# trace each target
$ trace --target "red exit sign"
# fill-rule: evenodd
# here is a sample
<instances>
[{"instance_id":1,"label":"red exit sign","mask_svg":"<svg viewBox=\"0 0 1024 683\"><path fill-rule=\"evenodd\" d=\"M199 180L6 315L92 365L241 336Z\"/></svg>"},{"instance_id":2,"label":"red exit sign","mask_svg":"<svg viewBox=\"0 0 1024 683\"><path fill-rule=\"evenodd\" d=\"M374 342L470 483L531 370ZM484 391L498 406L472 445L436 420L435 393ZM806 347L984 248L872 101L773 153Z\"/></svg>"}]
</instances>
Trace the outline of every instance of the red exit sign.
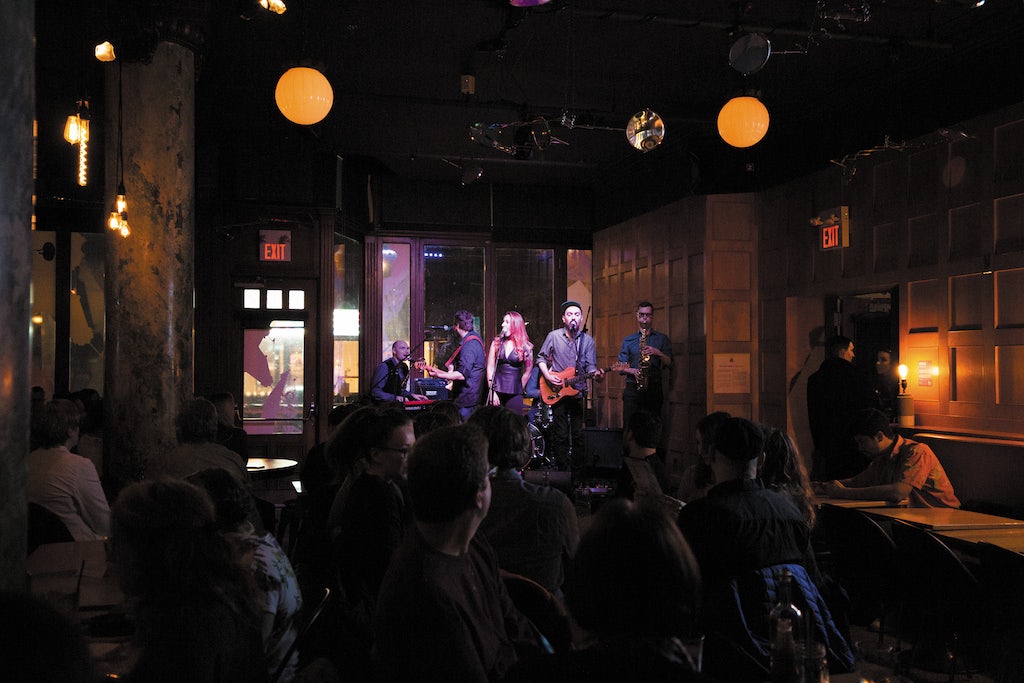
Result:
<instances>
[{"instance_id":1,"label":"red exit sign","mask_svg":"<svg viewBox=\"0 0 1024 683\"><path fill-rule=\"evenodd\" d=\"M291 232L283 230L260 230L260 251L259 255L260 261L281 262L291 262Z\"/></svg>"},{"instance_id":2,"label":"red exit sign","mask_svg":"<svg viewBox=\"0 0 1024 683\"><path fill-rule=\"evenodd\" d=\"M819 243L819 249L825 251L844 248L849 246L849 209L846 205L823 212L818 216L810 219L810 223L818 229Z\"/></svg>"}]
</instances>

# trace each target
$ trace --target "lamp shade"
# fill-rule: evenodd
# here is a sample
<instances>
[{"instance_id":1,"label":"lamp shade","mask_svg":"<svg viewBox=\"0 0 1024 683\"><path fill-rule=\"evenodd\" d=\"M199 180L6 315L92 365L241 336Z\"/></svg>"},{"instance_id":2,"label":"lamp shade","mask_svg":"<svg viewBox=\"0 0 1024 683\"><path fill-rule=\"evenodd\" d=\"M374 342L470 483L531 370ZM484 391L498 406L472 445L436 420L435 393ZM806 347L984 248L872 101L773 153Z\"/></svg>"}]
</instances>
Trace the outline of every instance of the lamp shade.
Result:
<instances>
[{"instance_id":1,"label":"lamp shade","mask_svg":"<svg viewBox=\"0 0 1024 683\"><path fill-rule=\"evenodd\" d=\"M718 116L717 125L720 136L729 145L739 148L744 148L752 146L762 140L768 130L770 118L767 109L757 98L749 96L741 96L730 99L722 108Z\"/></svg>"},{"instance_id":2,"label":"lamp shade","mask_svg":"<svg viewBox=\"0 0 1024 683\"><path fill-rule=\"evenodd\" d=\"M308 67L294 67L289 69L280 77L275 90L275 100L280 111L288 120L301 125L312 125L324 119L330 111L333 104L333 90L327 78L318 70Z\"/></svg>"}]
</instances>

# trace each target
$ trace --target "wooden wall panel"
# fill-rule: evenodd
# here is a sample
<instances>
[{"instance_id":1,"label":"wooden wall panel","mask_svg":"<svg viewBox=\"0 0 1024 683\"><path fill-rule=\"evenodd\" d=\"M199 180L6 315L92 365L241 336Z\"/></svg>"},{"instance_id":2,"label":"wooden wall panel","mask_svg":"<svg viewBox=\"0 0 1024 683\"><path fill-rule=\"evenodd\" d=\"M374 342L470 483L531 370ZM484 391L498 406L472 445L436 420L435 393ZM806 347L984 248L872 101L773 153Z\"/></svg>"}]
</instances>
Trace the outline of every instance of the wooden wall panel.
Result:
<instances>
[{"instance_id":1,"label":"wooden wall panel","mask_svg":"<svg viewBox=\"0 0 1024 683\"><path fill-rule=\"evenodd\" d=\"M1017 194L1012 196L1003 197L996 200L994 208L995 218L994 224L995 238L995 252L1001 254L1024 251L1024 194Z\"/></svg>"},{"instance_id":2,"label":"wooden wall panel","mask_svg":"<svg viewBox=\"0 0 1024 683\"><path fill-rule=\"evenodd\" d=\"M950 363L951 401L966 403L982 403L987 399L986 374L987 361L986 363L987 348L982 346L952 346L950 350Z\"/></svg>"},{"instance_id":3,"label":"wooden wall panel","mask_svg":"<svg viewBox=\"0 0 1024 683\"><path fill-rule=\"evenodd\" d=\"M1024 406L1024 382L1019 381L1024 375L1024 345L1000 345L995 348L996 362L996 403L1004 405Z\"/></svg>"},{"instance_id":4,"label":"wooden wall panel","mask_svg":"<svg viewBox=\"0 0 1024 683\"><path fill-rule=\"evenodd\" d=\"M874 273L883 273L894 270L900 267L902 261L901 256L899 234L896 224L892 222L875 225L872 230L874 267Z\"/></svg>"},{"instance_id":5,"label":"wooden wall panel","mask_svg":"<svg viewBox=\"0 0 1024 683\"><path fill-rule=\"evenodd\" d=\"M994 274L996 304L995 305L995 325L997 329L1024 328L1024 268L999 271Z\"/></svg>"},{"instance_id":6,"label":"wooden wall panel","mask_svg":"<svg viewBox=\"0 0 1024 683\"><path fill-rule=\"evenodd\" d=\"M967 205L951 209L949 213L949 250L948 255L950 262L968 258L992 254L992 223L985 215L980 204L976 202Z\"/></svg>"},{"instance_id":7,"label":"wooden wall panel","mask_svg":"<svg viewBox=\"0 0 1024 683\"><path fill-rule=\"evenodd\" d=\"M939 193L942 188L942 173L945 169L945 165L947 150L947 146L934 146L908 155L908 207L915 212L932 207L939 201Z\"/></svg>"},{"instance_id":8,"label":"wooden wall panel","mask_svg":"<svg viewBox=\"0 0 1024 683\"><path fill-rule=\"evenodd\" d=\"M929 214L923 216L915 217L908 220L909 245L909 267L914 268L934 265L938 263L941 245L944 245L947 233L945 215Z\"/></svg>"},{"instance_id":9,"label":"wooden wall panel","mask_svg":"<svg viewBox=\"0 0 1024 683\"><path fill-rule=\"evenodd\" d=\"M940 312L944 307L944 292L938 280L926 280L908 283L907 304L909 332L933 332L939 329L939 318Z\"/></svg>"},{"instance_id":10,"label":"wooden wall panel","mask_svg":"<svg viewBox=\"0 0 1024 683\"><path fill-rule=\"evenodd\" d=\"M747 301L731 301L717 300L712 302L712 313L711 340L716 342L729 341L750 342L752 338L751 329L752 325L751 304Z\"/></svg>"},{"instance_id":11,"label":"wooden wall panel","mask_svg":"<svg viewBox=\"0 0 1024 683\"><path fill-rule=\"evenodd\" d=\"M751 288L753 274L751 268L751 253L742 251L715 251L712 256L712 288L716 290L739 290L746 291Z\"/></svg>"},{"instance_id":12,"label":"wooden wall panel","mask_svg":"<svg viewBox=\"0 0 1024 683\"><path fill-rule=\"evenodd\" d=\"M981 330L985 322L985 313L988 309L987 301L991 296L989 284L990 277L980 274L963 275L950 278L950 308L949 317L951 330Z\"/></svg>"},{"instance_id":13,"label":"wooden wall panel","mask_svg":"<svg viewBox=\"0 0 1024 683\"><path fill-rule=\"evenodd\" d=\"M1018 119L998 125L994 131L994 169L993 174L995 182L1000 183L1024 180L1024 119Z\"/></svg>"}]
</instances>

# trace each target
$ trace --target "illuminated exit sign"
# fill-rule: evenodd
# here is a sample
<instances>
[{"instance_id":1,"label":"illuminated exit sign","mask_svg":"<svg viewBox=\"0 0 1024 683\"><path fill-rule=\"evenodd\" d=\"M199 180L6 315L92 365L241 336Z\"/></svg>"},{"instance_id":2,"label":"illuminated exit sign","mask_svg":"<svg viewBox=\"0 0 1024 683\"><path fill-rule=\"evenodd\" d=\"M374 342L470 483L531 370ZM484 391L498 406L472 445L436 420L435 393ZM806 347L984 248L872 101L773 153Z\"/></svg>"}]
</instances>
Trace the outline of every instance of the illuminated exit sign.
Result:
<instances>
[{"instance_id":1,"label":"illuminated exit sign","mask_svg":"<svg viewBox=\"0 0 1024 683\"><path fill-rule=\"evenodd\" d=\"M821 251L826 251L843 248L849 246L849 206L841 206L840 207L828 210L810 220L811 225L815 226L818 231L818 246Z\"/></svg>"},{"instance_id":2,"label":"illuminated exit sign","mask_svg":"<svg viewBox=\"0 0 1024 683\"><path fill-rule=\"evenodd\" d=\"M260 230L260 261L281 262L291 262L291 232L283 230Z\"/></svg>"}]
</instances>

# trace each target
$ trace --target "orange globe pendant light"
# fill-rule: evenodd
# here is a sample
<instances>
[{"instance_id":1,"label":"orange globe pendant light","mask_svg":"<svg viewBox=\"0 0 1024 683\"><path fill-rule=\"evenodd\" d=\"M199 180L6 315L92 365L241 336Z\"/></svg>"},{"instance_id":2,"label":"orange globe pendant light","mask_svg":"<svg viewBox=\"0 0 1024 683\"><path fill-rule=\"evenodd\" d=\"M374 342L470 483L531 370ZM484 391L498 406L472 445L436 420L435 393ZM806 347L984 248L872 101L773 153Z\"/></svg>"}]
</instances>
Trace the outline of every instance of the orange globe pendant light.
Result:
<instances>
[{"instance_id":1,"label":"orange globe pendant light","mask_svg":"<svg viewBox=\"0 0 1024 683\"><path fill-rule=\"evenodd\" d=\"M333 104L333 90L327 78L319 71L310 67L294 67L289 69L280 77L275 90L275 100L280 111L288 120L301 125L312 125L324 119L330 111Z\"/></svg>"},{"instance_id":2,"label":"orange globe pendant light","mask_svg":"<svg viewBox=\"0 0 1024 683\"><path fill-rule=\"evenodd\" d=\"M767 132L769 125L770 117L767 108L755 97L747 96L733 97L722 108L718 116L717 125L720 136L725 142L734 147L741 148L751 147L761 141Z\"/></svg>"}]
</instances>

